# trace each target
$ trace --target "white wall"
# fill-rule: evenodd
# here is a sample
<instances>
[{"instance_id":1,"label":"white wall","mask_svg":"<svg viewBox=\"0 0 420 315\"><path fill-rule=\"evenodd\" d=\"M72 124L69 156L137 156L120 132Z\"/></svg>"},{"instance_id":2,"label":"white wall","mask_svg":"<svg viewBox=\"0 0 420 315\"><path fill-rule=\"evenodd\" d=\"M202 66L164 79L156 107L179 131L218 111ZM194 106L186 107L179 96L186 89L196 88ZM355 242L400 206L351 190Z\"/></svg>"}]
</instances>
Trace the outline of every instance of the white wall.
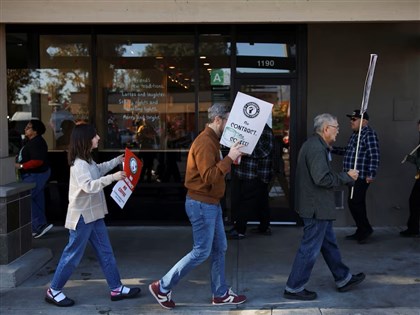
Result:
<instances>
[{"instance_id":1,"label":"white wall","mask_svg":"<svg viewBox=\"0 0 420 315\"><path fill-rule=\"evenodd\" d=\"M345 145L351 133L346 114L360 107L364 83L371 52L378 54L378 59L368 109L370 124L377 132L380 140L381 162L377 178L368 191L368 214L372 224L380 226L385 225L405 225L408 217L408 199L414 179L415 167L408 164L401 165L400 161L418 142L417 122L420 116L420 23L391 23L365 24L309 24L308 32L308 132L312 132L312 121L314 116L322 112L330 112L338 117L340 125L340 133L336 144ZM354 224L347 208L339 213L338 225L350 225ZM335 163L338 167L342 166L340 157L335 157Z\"/></svg>"},{"instance_id":2,"label":"white wall","mask_svg":"<svg viewBox=\"0 0 420 315\"><path fill-rule=\"evenodd\" d=\"M294 22L351 21L418 21L420 17L420 2L416 0L336 0L332 1L318 0L204 0L115 0L88 0L0 0L0 23L199 23L208 22L213 23Z\"/></svg>"}]
</instances>

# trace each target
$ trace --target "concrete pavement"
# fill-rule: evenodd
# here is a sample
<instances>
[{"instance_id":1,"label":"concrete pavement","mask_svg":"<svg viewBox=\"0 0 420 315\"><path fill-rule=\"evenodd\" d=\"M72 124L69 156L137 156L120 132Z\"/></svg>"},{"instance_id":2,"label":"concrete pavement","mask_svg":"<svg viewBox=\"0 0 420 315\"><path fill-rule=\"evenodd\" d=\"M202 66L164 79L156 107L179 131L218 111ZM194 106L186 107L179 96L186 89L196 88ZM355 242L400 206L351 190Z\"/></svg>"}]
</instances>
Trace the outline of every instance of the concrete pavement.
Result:
<instances>
[{"instance_id":1,"label":"concrete pavement","mask_svg":"<svg viewBox=\"0 0 420 315\"><path fill-rule=\"evenodd\" d=\"M238 293L247 295L248 301L240 306L214 306L210 304L211 294L209 283L209 263L205 263L194 270L177 285L172 296L177 305L174 310L168 311L161 308L148 291L148 284L164 275L172 265L190 250L192 245L191 230L190 226L140 227L109 227L110 235L123 283L127 285L139 285L142 290L140 297L135 299L111 302L106 282L92 249L88 248L81 263L64 289L65 294L76 301L75 307L59 308L44 301L44 295L67 240L68 232L62 227L55 227L42 238L33 241L34 248L51 248L54 257L37 272L17 288L0 290L0 314L58 314L62 315L95 314L162 314L166 312L173 314L194 314L267 315L272 314L345 315L393 315L397 314L420 315L420 238L400 238L398 232L403 228L393 227L377 228L367 244L360 245L353 241L344 240L344 236L353 232L353 228L335 228L344 262L349 266L353 273L365 272L367 276L365 281L353 290L342 294L336 290L332 276L321 255L315 266L307 289L318 292L318 299L314 301L296 301L284 299L282 294L302 233L301 227L274 226L272 236L249 235L243 240L229 240L226 261L226 279Z\"/></svg>"}]
</instances>

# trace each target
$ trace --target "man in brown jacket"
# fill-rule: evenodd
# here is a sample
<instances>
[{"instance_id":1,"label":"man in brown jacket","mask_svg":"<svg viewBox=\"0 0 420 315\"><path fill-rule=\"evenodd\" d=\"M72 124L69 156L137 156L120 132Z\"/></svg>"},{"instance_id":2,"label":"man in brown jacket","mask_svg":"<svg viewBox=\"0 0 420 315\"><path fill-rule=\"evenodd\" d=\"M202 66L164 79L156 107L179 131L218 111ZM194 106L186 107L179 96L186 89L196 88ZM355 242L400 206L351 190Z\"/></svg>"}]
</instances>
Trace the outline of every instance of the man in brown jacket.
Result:
<instances>
[{"instance_id":1,"label":"man in brown jacket","mask_svg":"<svg viewBox=\"0 0 420 315\"><path fill-rule=\"evenodd\" d=\"M238 144L233 145L225 159L221 155L219 141L229 115L228 108L220 104L215 104L208 109L209 122L205 129L194 141L190 149L187 162L185 181L185 185L188 190L185 204L186 212L192 225L194 242L192 250L177 263L172 268L163 278L148 285L151 293L163 308L170 309L175 308L175 302L171 299L172 288L190 271L211 256L211 277L212 303L217 305L228 304L240 304L246 301L246 297L242 295L236 295L226 283L225 278L225 253L227 249L227 244L220 203L220 199L225 195L225 175L230 172L232 163L243 154L239 151L242 146Z\"/></svg>"}]
</instances>

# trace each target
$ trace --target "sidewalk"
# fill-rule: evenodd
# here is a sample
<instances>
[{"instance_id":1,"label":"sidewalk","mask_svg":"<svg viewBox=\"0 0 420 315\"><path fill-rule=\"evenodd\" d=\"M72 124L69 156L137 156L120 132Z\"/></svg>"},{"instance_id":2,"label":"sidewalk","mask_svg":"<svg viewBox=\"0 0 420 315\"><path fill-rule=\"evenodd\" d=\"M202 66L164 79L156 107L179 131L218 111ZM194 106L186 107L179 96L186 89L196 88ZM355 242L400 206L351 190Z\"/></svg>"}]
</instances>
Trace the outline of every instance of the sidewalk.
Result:
<instances>
[{"instance_id":1,"label":"sidewalk","mask_svg":"<svg viewBox=\"0 0 420 315\"><path fill-rule=\"evenodd\" d=\"M318 299L314 301L296 301L284 299L282 294L302 233L301 227L274 226L272 236L250 235L244 240L229 240L226 261L226 279L238 293L247 295L249 301L239 306L214 306L210 304L211 298L209 280L208 261L200 266L183 279L174 290L172 296L177 305L174 310L168 311L161 308L147 290L149 283L163 276L169 268L191 249L192 242L190 227L109 227L110 235L124 285L140 285L142 291L140 298L111 302L107 286L92 249L88 248L81 263L64 289L65 294L76 301L75 307L61 308L48 304L44 300L45 292L67 240L68 232L62 227L56 227L42 238L33 241L34 248L52 248L54 258L26 281L15 289L4 289L0 291L0 314L58 314L62 315L101 314L119 314L123 315L140 314L179 314L280 315L288 314L305 315L355 314L362 315L390 314L420 315L420 238L399 238L399 228L376 228L368 244L360 245L353 241L344 240L344 236L353 232L353 228L335 228L344 261L354 273L365 272L367 276L365 281L353 290L345 293L339 293L335 288L334 281L323 259L319 256L307 288L318 292Z\"/></svg>"}]
</instances>

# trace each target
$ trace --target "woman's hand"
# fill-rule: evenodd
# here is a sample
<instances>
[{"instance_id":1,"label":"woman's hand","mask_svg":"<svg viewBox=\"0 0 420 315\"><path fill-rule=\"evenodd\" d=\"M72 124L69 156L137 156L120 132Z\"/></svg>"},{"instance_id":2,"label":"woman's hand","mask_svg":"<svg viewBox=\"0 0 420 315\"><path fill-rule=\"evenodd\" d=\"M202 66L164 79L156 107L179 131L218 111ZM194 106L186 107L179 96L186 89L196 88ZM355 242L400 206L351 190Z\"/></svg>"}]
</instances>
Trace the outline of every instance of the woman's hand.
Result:
<instances>
[{"instance_id":1,"label":"woman's hand","mask_svg":"<svg viewBox=\"0 0 420 315\"><path fill-rule=\"evenodd\" d=\"M127 176L126 177L126 172L122 171L119 171L113 174L112 175L112 179L113 177L114 181L118 181L126 178Z\"/></svg>"},{"instance_id":2,"label":"woman's hand","mask_svg":"<svg viewBox=\"0 0 420 315\"><path fill-rule=\"evenodd\" d=\"M117 157L119 160L119 162L120 164L124 162L125 156L126 155L122 154Z\"/></svg>"}]
</instances>

